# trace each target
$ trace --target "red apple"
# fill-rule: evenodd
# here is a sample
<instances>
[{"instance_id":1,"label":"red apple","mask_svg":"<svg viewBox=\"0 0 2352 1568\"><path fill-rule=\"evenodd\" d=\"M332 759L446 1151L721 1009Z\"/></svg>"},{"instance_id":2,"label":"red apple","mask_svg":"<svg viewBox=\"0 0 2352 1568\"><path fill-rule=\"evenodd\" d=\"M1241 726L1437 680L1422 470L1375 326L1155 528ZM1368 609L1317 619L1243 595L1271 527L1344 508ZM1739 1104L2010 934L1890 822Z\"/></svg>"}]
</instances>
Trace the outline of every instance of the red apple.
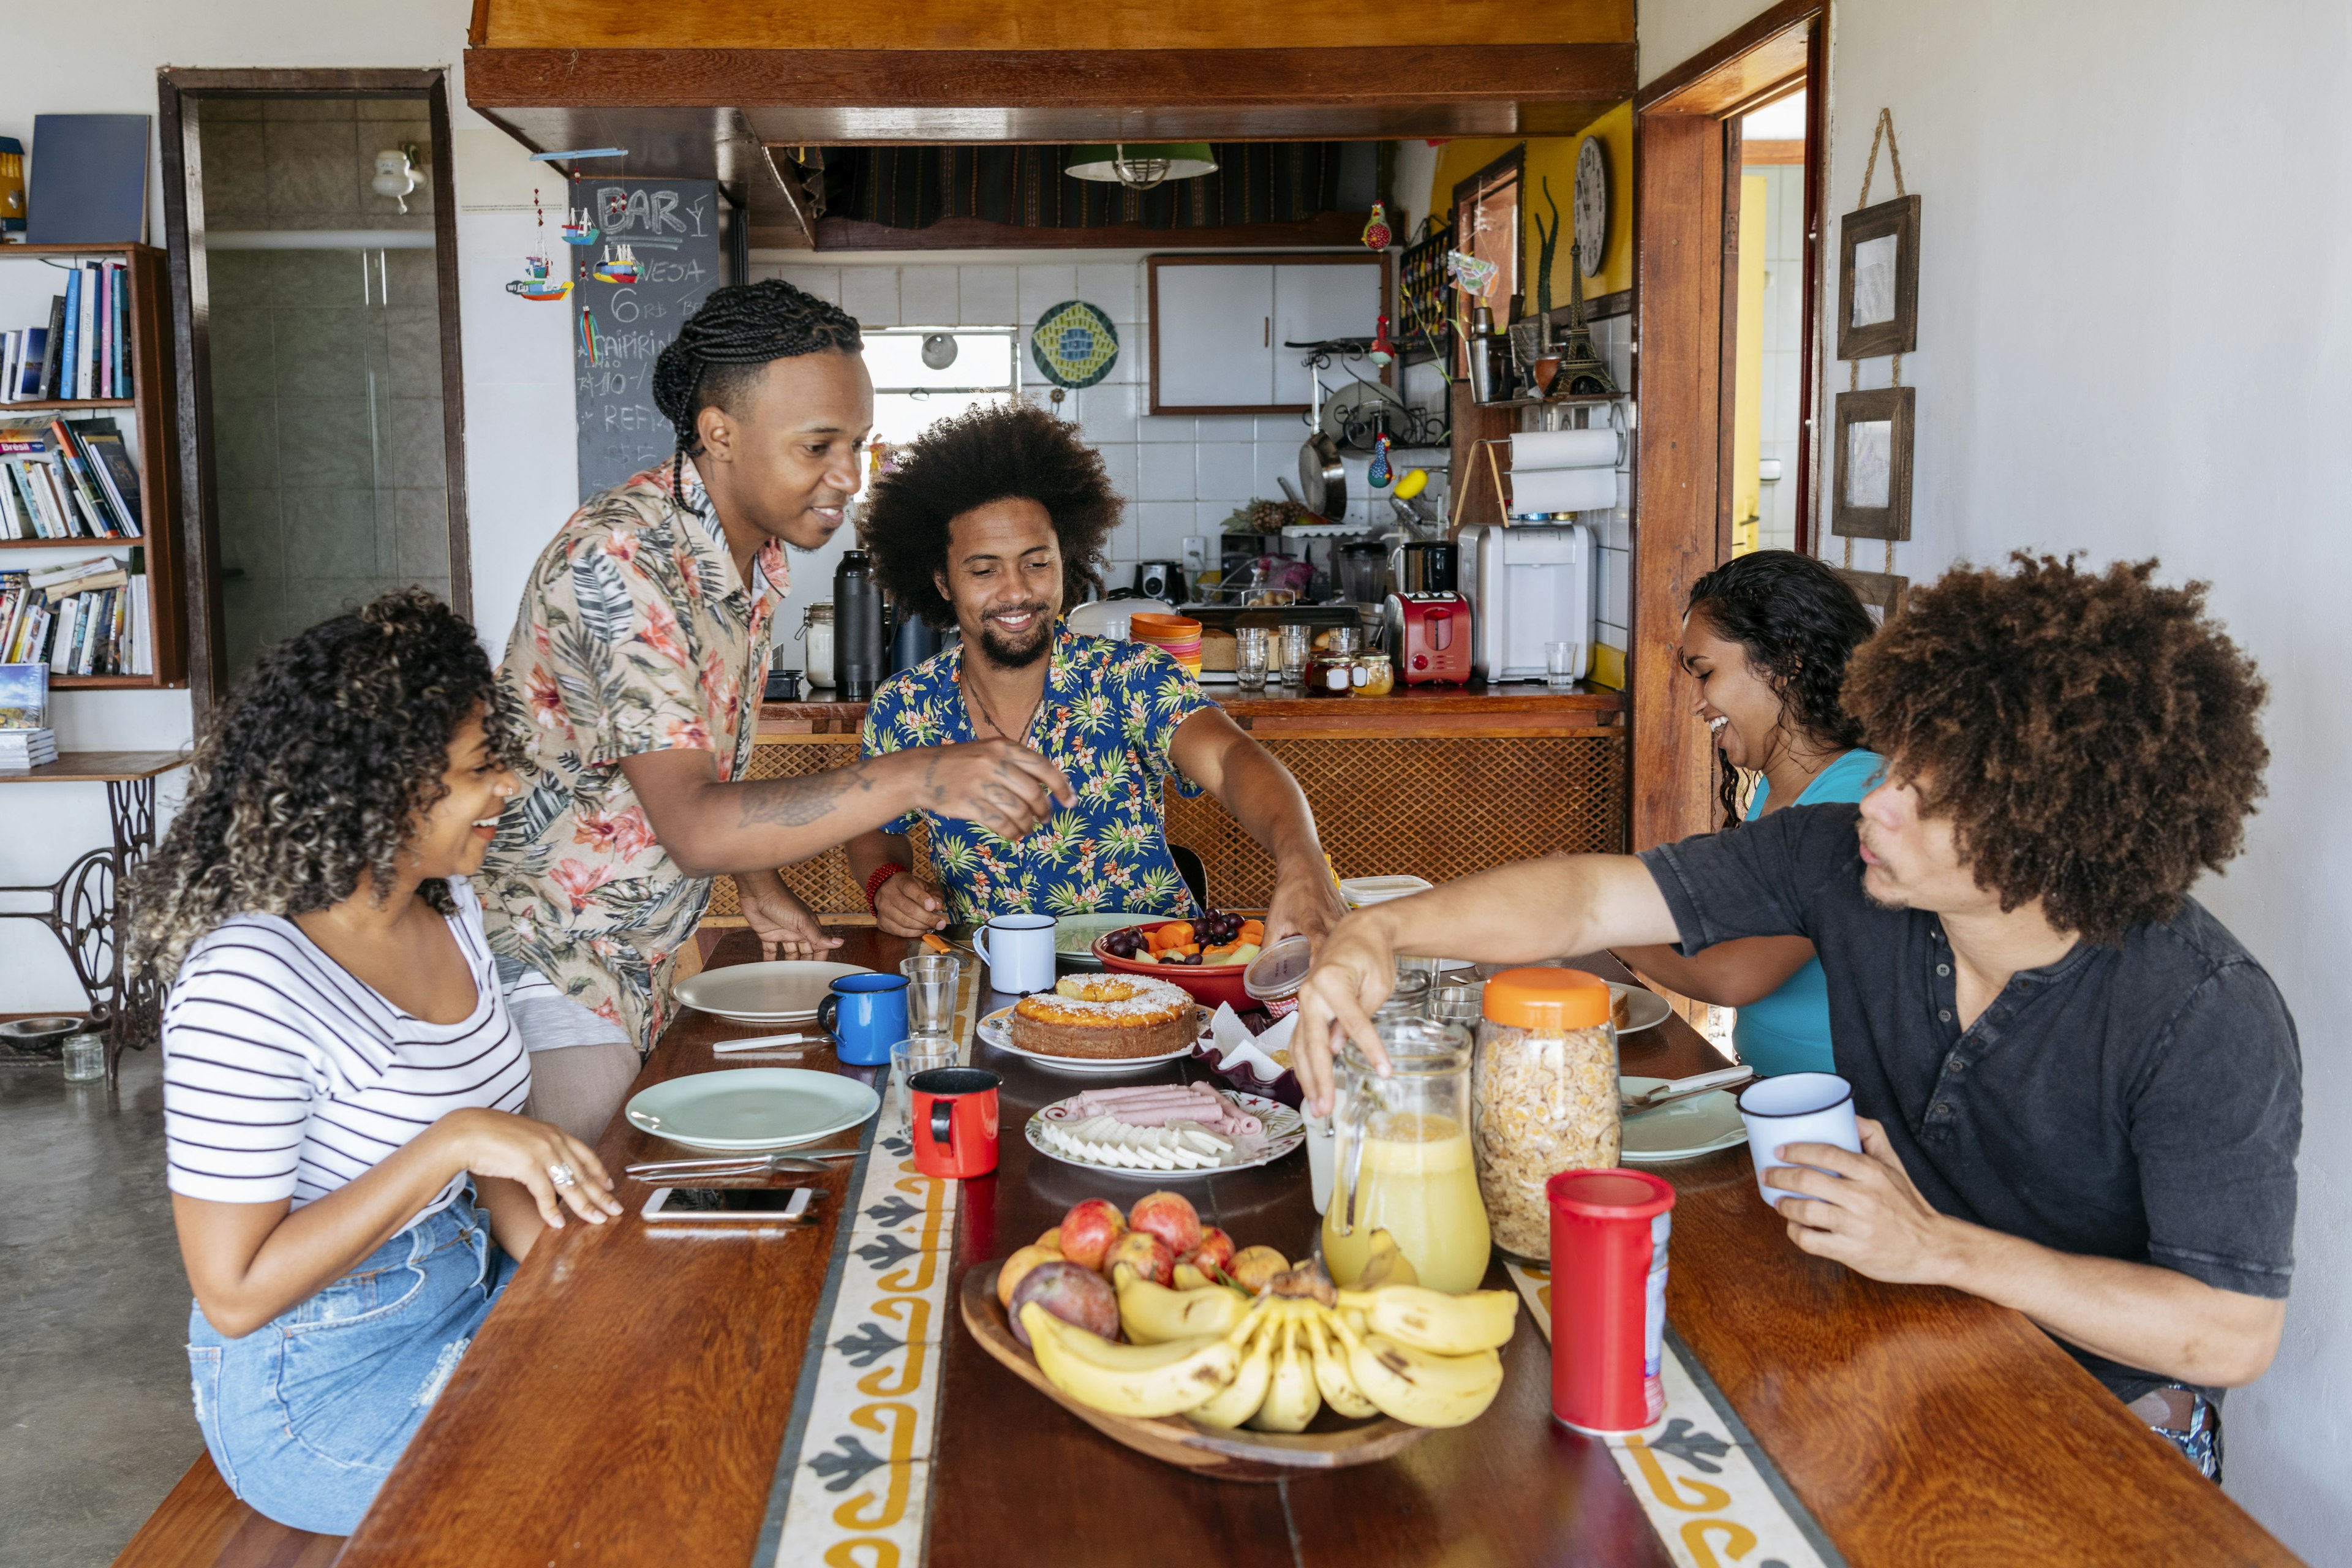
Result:
<instances>
[{"instance_id":1,"label":"red apple","mask_svg":"<svg viewBox=\"0 0 2352 1568\"><path fill-rule=\"evenodd\" d=\"M1116 1293L1099 1275L1066 1261L1047 1260L1030 1269L1013 1293L1008 1310L1014 1336L1025 1346L1032 1342L1022 1321L1022 1308L1033 1300L1055 1317L1109 1339L1117 1339L1120 1327Z\"/></svg>"},{"instance_id":2,"label":"red apple","mask_svg":"<svg viewBox=\"0 0 2352 1568\"><path fill-rule=\"evenodd\" d=\"M1150 1280L1164 1287L1172 1284L1174 1256L1164 1240L1148 1230L1129 1230L1112 1246L1103 1261L1102 1269L1107 1277L1120 1262L1129 1265L1139 1278Z\"/></svg>"},{"instance_id":3,"label":"red apple","mask_svg":"<svg viewBox=\"0 0 2352 1568\"><path fill-rule=\"evenodd\" d=\"M1200 1217L1192 1204L1179 1193L1160 1190L1148 1194L1134 1204L1129 1222L1134 1229L1151 1232L1166 1243L1173 1256L1188 1255L1201 1246L1203 1232Z\"/></svg>"},{"instance_id":4,"label":"red apple","mask_svg":"<svg viewBox=\"0 0 2352 1568\"><path fill-rule=\"evenodd\" d=\"M1098 1198L1083 1201L1067 1211L1058 1229L1059 1249L1066 1259L1088 1268L1102 1269L1104 1255L1126 1230L1126 1222L1118 1207L1106 1200Z\"/></svg>"},{"instance_id":5,"label":"red apple","mask_svg":"<svg viewBox=\"0 0 2352 1568\"><path fill-rule=\"evenodd\" d=\"M1212 1226L1203 1231L1199 1244L1188 1259L1205 1273L1212 1269L1229 1269L1236 1250L1233 1238L1220 1228Z\"/></svg>"}]
</instances>

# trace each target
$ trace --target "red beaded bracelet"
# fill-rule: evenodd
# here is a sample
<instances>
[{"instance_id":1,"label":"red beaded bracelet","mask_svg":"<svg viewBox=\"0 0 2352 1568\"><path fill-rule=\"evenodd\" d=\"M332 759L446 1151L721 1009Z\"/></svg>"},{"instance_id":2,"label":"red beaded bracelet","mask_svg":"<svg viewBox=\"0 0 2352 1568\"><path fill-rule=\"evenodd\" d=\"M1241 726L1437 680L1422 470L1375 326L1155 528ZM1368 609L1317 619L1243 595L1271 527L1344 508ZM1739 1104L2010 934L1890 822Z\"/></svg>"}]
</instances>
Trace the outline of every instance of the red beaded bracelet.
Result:
<instances>
[{"instance_id":1,"label":"red beaded bracelet","mask_svg":"<svg viewBox=\"0 0 2352 1568\"><path fill-rule=\"evenodd\" d=\"M896 863L889 863L877 868L866 879L865 890L870 911L877 912L876 901L880 889L894 876L904 873L910 873L910 868Z\"/></svg>"}]
</instances>

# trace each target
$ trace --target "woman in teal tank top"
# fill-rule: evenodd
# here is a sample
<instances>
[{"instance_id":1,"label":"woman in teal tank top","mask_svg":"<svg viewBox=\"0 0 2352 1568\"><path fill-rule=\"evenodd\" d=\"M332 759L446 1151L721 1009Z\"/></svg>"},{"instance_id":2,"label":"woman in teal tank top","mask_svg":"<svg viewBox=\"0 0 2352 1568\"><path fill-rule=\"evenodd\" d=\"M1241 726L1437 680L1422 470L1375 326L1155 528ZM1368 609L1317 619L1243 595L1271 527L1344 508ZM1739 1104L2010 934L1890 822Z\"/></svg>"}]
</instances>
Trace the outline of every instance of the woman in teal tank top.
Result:
<instances>
[{"instance_id":1,"label":"woman in teal tank top","mask_svg":"<svg viewBox=\"0 0 2352 1568\"><path fill-rule=\"evenodd\" d=\"M1726 832L1785 805L1857 802L1876 784L1883 759L1859 746L1860 731L1839 703L1847 658L1875 628L1854 592L1822 562L1793 552L1762 551L1737 557L1696 583L1684 621L1679 662L1696 683L1696 710L1716 735ZM1623 961L1670 989L1696 999L1738 1008L1733 1039L1740 1059L1764 1076L1803 1070L1835 1071L1822 970L1809 941L1777 936L1730 942L1686 956L1674 946L1625 949ZM1744 778L1754 778L1743 814L1739 798Z\"/></svg>"}]
</instances>

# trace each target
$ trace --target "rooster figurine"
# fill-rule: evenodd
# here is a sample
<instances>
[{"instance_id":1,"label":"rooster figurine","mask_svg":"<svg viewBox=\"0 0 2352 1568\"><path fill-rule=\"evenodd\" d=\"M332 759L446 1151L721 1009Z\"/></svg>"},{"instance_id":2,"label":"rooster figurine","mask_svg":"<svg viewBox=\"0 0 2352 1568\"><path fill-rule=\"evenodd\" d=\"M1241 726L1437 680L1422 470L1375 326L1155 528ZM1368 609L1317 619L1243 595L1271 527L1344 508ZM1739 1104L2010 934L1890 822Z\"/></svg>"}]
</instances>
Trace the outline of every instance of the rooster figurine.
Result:
<instances>
[{"instance_id":1,"label":"rooster figurine","mask_svg":"<svg viewBox=\"0 0 2352 1568\"><path fill-rule=\"evenodd\" d=\"M1368 221L1360 237L1365 247L1375 252L1383 251L1391 246L1392 234L1385 217L1384 203L1376 201L1370 211Z\"/></svg>"},{"instance_id":2,"label":"rooster figurine","mask_svg":"<svg viewBox=\"0 0 2352 1568\"><path fill-rule=\"evenodd\" d=\"M1396 349L1389 335L1389 317L1380 313L1377 317L1376 334L1367 352L1374 365L1385 368L1396 359Z\"/></svg>"}]
</instances>

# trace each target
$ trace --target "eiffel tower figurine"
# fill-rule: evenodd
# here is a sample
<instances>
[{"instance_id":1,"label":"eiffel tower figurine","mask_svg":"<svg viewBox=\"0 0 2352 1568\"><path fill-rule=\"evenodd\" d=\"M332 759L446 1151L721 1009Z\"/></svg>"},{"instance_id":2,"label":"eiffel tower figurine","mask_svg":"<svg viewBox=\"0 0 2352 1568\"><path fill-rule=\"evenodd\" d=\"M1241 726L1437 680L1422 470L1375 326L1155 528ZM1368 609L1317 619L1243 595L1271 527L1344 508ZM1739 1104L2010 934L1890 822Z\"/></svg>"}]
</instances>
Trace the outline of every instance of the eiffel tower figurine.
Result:
<instances>
[{"instance_id":1,"label":"eiffel tower figurine","mask_svg":"<svg viewBox=\"0 0 2352 1568\"><path fill-rule=\"evenodd\" d=\"M1622 395L1593 344L1586 321L1580 241L1570 240L1571 296L1567 327L1557 347L1561 363L1551 382L1548 396L1614 396Z\"/></svg>"}]
</instances>

